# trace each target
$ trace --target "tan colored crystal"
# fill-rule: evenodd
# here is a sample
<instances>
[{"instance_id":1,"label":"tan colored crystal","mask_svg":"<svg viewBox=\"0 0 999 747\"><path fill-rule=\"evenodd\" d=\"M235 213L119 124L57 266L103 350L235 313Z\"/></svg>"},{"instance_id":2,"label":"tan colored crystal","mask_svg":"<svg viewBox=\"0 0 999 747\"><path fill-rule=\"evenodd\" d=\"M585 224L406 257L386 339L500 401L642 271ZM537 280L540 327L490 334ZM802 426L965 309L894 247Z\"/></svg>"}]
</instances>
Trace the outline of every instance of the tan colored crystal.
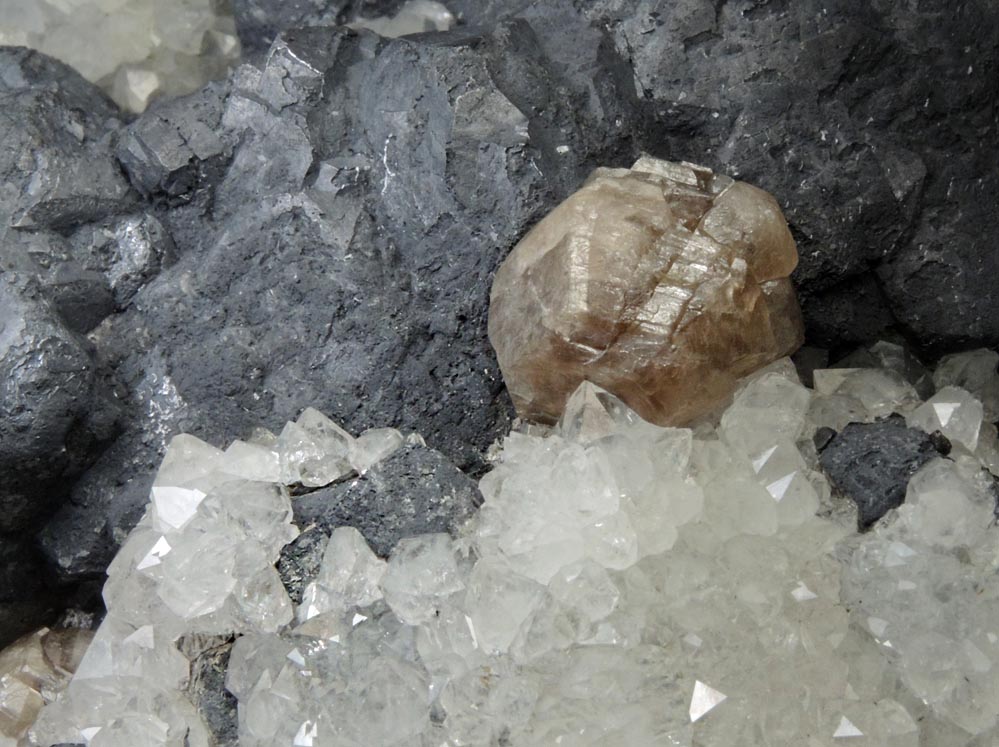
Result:
<instances>
[{"instance_id":1,"label":"tan colored crystal","mask_svg":"<svg viewBox=\"0 0 999 747\"><path fill-rule=\"evenodd\" d=\"M18 640L0 652L0 745L20 745L42 707L53 699L68 684L93 636L92 631L73 629L52 630L43 628Z\"/></svg>"},{"instance_id":2,"label":"tan colored crystal","mask_svg":"<svg viewBox=\"0 0 999 747\"><path fill-rule=\"evenodd\" d=\"M662 425L682 425L720 405L731 393L738 378L796 349L803 341L803 323L789 275L797 264L797 249L777 202L765 191L694 165L643 157L630 169L601 168L524 237L498 271L492 288L488 331L506 383L520 416L535 421L554 422L575 388L586 379L615 394L647 420Z\"/></svg>"}]
</instances>

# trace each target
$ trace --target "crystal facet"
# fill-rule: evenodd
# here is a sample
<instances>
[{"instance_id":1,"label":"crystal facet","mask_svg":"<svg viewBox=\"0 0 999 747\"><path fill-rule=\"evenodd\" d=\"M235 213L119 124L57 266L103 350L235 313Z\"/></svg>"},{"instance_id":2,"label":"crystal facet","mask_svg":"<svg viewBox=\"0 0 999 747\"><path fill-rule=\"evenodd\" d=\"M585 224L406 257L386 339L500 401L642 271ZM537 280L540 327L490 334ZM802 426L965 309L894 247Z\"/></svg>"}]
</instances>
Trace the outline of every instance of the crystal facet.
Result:
<instances>
[{"instance_id":1,"label":"crystal facet","mask_svg":"<svg viewBox=\"0 0 999 747\"><path fill-rule=\"evenodd\" d=\"M583 186L541 221L515 248L496 275L491 295L489 334L518 413L529 419L552 422L560 416L570 395L583 380L591 381L620 397L643 418L662 425L683 424L721 404L733 390L737 378L793 351L802 341L802 324L789 275L798 260L795 245L775 199L761 190L694 165L642 158L630 169L597 169Z\"/></svg>"},{"instance_id":2,"label":"crystal facet","mask_svg":"<svg viewBox=\"0 0 999 747\"><path fill-rule=\"evenodd\" d=\"M691 430L652 425L598 385L585 382L572 394L557 427L521 426L504 439L478 488L486 501L460 532L406 535L383 561L355 528L307 526L297 539L288 492L300 490L304 464L328 465L359 481L374 478L410 446L393 431L375 432L361 451L376 460L362 477L356 439L316 413L305 413L293 427L222 452L185 437L176 438L164 459L147 513L111 565L105 591L109 612L62 697L44 708L33 730L35 742L208 747L211 737L190 687L199 653L220 640L228 652L225 686L238 701L238 717L230 726L242 747L353 745L635 744L728 747L732 745L926 747L990 744L999 732L999 598L995 583L995 482L977 455L957 440L948 460L937 457L930 437L905 427L902 415L876 419L888 408L919 412L891 372L869 377L850 370L820 375L818 395L803 386L786 360L740 381L726 411ZM855 487L871 489L868 471L887 464L901 492L866 534L856 534L857 515L816 470L845 438L866 455ZM831 441L816 440L815 400L833 397L851 398L862 419ZM929 406L942 429L961 422L963 403L941 417L934 405L959 401L943 390ZM253 452L262 458L254 480L234 473L234 464ZM913 439L920 459L880 460L879 449L904 450ZM21 715L22 698L6 696L0 678L0 705ZM298 559L298 581L273 566Z\"/></svg>"}]
</instances>

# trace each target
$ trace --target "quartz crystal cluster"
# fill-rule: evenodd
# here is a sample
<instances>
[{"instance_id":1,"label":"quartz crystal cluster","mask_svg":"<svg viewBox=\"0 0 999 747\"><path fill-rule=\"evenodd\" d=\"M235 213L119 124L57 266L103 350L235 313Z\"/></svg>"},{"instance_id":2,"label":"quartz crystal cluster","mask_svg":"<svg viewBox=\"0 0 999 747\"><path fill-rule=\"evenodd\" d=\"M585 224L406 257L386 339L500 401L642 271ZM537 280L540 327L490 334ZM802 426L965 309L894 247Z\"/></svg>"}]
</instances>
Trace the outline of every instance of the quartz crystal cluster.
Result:
<instances>
[{"instance_id":1,"label":"quartz crystal cluster","mask_svg":"<svg viewBox=\"0 0 999 747\"><path fill-rule=\"evenodd\" d=\"M222 12L218 0L4 0L0 7L0 44L30 47L50 55L70 65L91 81L99 84L124 109L141 112L155 96L175 96L195 91L207 81L224 77L228 68L239 58L240 47L231 13Z\"/></svg>"},{"instance_id":2,"label":"quartz crystal cluster","mask_svg":"<svg viewBox=\"0 0 999 747\"><path fill-rule=\"evenodd\" d=\"M796 246L777 202L767 192L701 167L643 157L630 169L597 168L582 187L548 215L521 240L498 271L491 292L488 333L517 411L528 419L552 422L561 414L567 398L584 379L613 392L647 420L664 425L683 425L721 403L732 391L737 379L796 349L803 340L803 326L790 276L798 261Z\"/></svg>"},{"instance_id":3,"label":"quartz crystal cluster","mask_svg":"<svg viewBox=\"0 0 999 747\"><path fill-rule=\"evenodd\" d=\"M156 479L147 513L109 570L105 595L110 610L68 690L39 717L30 744L82 743L97 747L210 745L209 729L188 695L191 662L203 649L232 641L224 685L236 699L238 740L241 747L632 745L706 747L983 747L999 741L999 591L994 479L976 453L996 447L996 432L979 426L977 443L964 442L986 392L969 377L958 393L949 377L929 404L954 404L952 458L930 457L909 481L906 502L858 536L855 511L819 471L818 432L842 398L860 424L895 410L919 427L931 427L905 379L890 369L817 370L821 391L805 388L786 358L741 381L727 410L688 429L653 426L608 392L586 381L574 390L556 426L524 425L509 434L494 454L494 468L479 482L485 504L461 529L400 539L386 560L374 553L356 529L340 525L320 547L322 557L294 603L273 566L283 546L298 534L291 521L300 492L332 480L355 479L402 445L403 438L353 438L312 410L275 437L264 432L223 452L185 435L174 439Z\"/></svg>"}]
</instances>

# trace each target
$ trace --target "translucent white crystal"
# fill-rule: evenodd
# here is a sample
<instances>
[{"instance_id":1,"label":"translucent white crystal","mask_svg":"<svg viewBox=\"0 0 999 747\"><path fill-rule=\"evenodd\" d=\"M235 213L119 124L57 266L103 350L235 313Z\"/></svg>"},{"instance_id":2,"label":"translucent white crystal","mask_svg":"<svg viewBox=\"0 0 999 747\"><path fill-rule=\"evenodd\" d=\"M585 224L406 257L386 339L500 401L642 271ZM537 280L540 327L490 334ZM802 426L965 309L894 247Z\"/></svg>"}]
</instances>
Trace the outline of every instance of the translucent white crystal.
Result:
<instances>
[{"instance_id":1,"label":"translucent white crystal","mask_svg":"<svg viewBox=\"0 0 999 747\"><path fill-rule=\"evenodd\" d=\"M434 534L399 540L389 560L387 569L381 580L381 588L386 601L400 620L411 625L417 625L427 621L451 594L461 591L465 586L457 566L453 542L447 534Z\"/></svg>"},{"instance_id":2,"label":"translucent white crystal","mask_svg":"<svg viewBox=\"0 0 999 747\"><path fill-rule=\"evenodd\" d=\"M282 546L296 536L289 497L272 483L261 481L262 471L254 472L255 481L237 478L232 472L252 454L274 455L265 447L245 444L224 453L188 437L173 438L153 487L149 509L109 568L105 596L109 610L64 697L43 712L35 728L39 741L76 743L83 737L91 744L120 745L209 745L208 732L197 711L182 692L190 674L190 661L176 643L185 632L225 635L251 630L274 633L292 620L293 608L274 567Z\"/></svg>"},{"instance_id":3,"label":"translucent white crystal","mask_svg":"<svg viewBox=\"0 0 999 747\"><path fill-rule=\"evenodd\" d=\"M275 451L265 446L241 441L235 441L226 450L221 460L220 471L235 477L263 482L279 482L282 476L279 454Z\"/></svg>"},{"instance_id":4,"label":"translucent white crystal","mask_svg":"<svg viewBox=\"0 0 999 747\"><path fill-rule=\"evenodd\" d=\"M938 391L951 385L966 390L983 404L985 418L992 423L999 419L999 358L999 353L985 349L971 351L946 356L940 360L933 374L933 381Z\"/></svg>"},{"instance_id":5,"label":"translucent white crystal","mask_svg":"<svg viewBox=\"0 0 999 747\"><path fill-rule=\"evenodd\" d=\"M349 460L352 468L360 474L364 474L372 466L397 450L405 443L405 439L398 430L391 428L379 428L366 430L351 445L349 452Z\"/></svg>"},{"instance_id":6,"label":"translucent white crystal","mask_svg":"<svg viewBox=\"0 0 999 747\"><path fill-rule=\"evenodd\" d=\"M921 429L929 433L938 431L952 441L960 444L973 453L976 449L983 418L982 404L965 390L951 386L943 388L907 416L907 424L911 427Z\"/></svg>"},{"instance_id":7,"label":"translucent white crystal","mask_svg":"<svg viewBox=\"0 0 999 747\"><path fill-rule=\"evenodd\" d=\"M699 681L696 680L692 696L689 710L689 714L691 722L696 722L728 698L725 694Z\"/></svg>"},{"instance_id":8,"label":"translucent white crystal","mask_svg":"<svg viewBox=\"0 0 999 747\"><path fill-rule=\"evenodd\" d=\"M861 542L844 575L844 599L864 622L864 627L897 657L902 681L938 715L974 734L996 726L997 712L984 704L999 696L999 593L985 577L992 578L988 565L995 562L995 539L991 530L995 500L988 486L969 480L953 462L937 459L927 464L910 482L907 497L894 522L878 527Z\"/></svg>"},{"instance_id":9,"label":"translucent white crystal","mask_svg":"<svg viewBox=\"0 0 999 747\"><path fill-rule=\"evenodd\" d=\"M317 413L308 412L278 438L262 434L249 443L267 462L269 481L233 474L233 464L250 452L225 454L188 439L174 440L160 472L148 511L109 568L107 617L63 698L43 711L34 731L42 744L208 745L207 731L184 690L197 637L236 636L225 685L238 698L240 747L286 745L641 745L817 747L979 747L999 735L999 601L993 480L977 455L957 441L951 459L931 461L910 480L906 502L862 536L840 521L811 440L817 401L849 400L865 421L888 406L911 407L895 379L836 373L824 378L825 395L813 395L780 363L743 382L717 428L707 419L693 430L651 427L606 392L584 384L557 428L515 430L496 451L494 469L479 482L486 503L457 539L440 533L402 539L387 563L375 556L357 530L335 528L295 610L274 567L282 547L296 536L286 483L307 460L359 472L358 452L384 455L404 441L394 430L354 439Z\"/></svg>"},{"instance_id":10,"label":"translucent white crystal","mask_svg":"<svg viewBox=\"0 0 999 747\"><path fill-rule=\"evenodd\" d=\"M180 529L195 516L198 507L207 494L196 488L187 488L167 486L153 486L152 491L152 502L155 509L155 519L164 524L170 529Z\"/></svg>"},{"instance_id":11,"label":"translucent white crystal","mask_svg":"<svg viewBox=\"0 0 999 747\"><path fill-rule=\"evenodd\" d=\"M536 582L520 575L511 569L509 565L499 560L484 559L477 563L468 578L464 604L477 647L489 654L503 653L507 651L525 621L540 603L545 589Z\"/></svg>"},{"instance_id":12,"label":"translucent white crystal","mask_svg":"<svg viewBox=\"0 0 999 747\"><path fill-rule=\"evenodd\" d=\"M173 0L169 3L145 0L4 0L0 17L0 43L28 46L62 60L105 89L120 106L133 111L142 111L154 96L162 94L174 96L195 91L210 79L224 77L227 68L239 58L240 50L232 15L212 0Z\"/></svg>"},{"instance_id":13,"label":"translucent white crystal","mask_svg":"<svg viewBox=\"0 0 999 747\"><path fill-rule=\"evenodd\" d=\"M860 403L867 411L868 418L872 420L896 412L903 412L919 403L919 398L913 386L896 372L882 369L860 368L862 369L821 369L813 372L815 391L817 395L825 396L838 395L848 397Z\"/></svg>"},{"instance_id":14,"label":"translucent white crystal","mask_svg":"<svg viewBox=\"0 0 999 747\"><path fill-rule=\"evenodd\" d=\"M803 386L777 373L768 373L753 380L737 394L733 403L722 416L720 429L726 440L747 454L758 454L770 447L776 437L794 442L803 431L810 400L810 392Z\"/></svg>"},{"instance_id":15,"label":"translucent white crystal","mask_svg":"<svg viewBox=\"0 0 999 747\"><path fill-rule=\"evenodd\" d=\"M369 606L383 597L380 585L388 564L375 555L359 532L351 527L338 527L332 534L325 550L317 578L306 591L306 598L299 609L299 619L303 621L325 613L345 614L352 608Z\"/></svg>"},{"instance_id":16,"label":"translucent white crystal","mask_svg":"<svg viewBox=\"0 0 999 747\"><path fill-rule=\"evenodd\" d=\"M337 424L313 408L306 408L295 423L290 423L285 427L288 434L283 445L283 476L286 480L299 481L308 486L323 486L352 471L349 456L355 439Z\"/></svg>"}]
</instances>

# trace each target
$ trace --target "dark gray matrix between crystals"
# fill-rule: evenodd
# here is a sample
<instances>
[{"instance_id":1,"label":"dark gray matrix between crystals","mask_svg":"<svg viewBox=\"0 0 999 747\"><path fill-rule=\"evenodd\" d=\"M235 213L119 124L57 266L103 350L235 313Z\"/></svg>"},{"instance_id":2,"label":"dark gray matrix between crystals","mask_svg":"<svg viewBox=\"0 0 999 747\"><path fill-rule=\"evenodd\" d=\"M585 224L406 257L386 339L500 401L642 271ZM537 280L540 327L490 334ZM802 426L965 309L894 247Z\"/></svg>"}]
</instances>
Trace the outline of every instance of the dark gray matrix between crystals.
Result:
<instances>
[{"instance_id":1,"label":"dark gray matrix between crystals","mask_svg":"<svg viewBox=\"0 0 999 747\"><path fill-rule=\"evenodd\" d=\"M940 455L941 440L916 429L908 428L903 417L895 415L874 423L849 423L824 446L820 454L820 463L836 489L854 502L858 511L858 529L866 530L890 510L899 506L904 502L909 479L927 462ZM942 450L949 452L949 445Z\"/></svg>"},{"instance_id":2,"label":"dark gray matrix between crystals","mask_svg":"<svg viewBox=\"0 0 999 747\"><path fill-rule=\"evenodd\" d=\"M455 534L483 501L476 483L434 450L419 446L405 446L379 462L357 479L340 482L293 499L295 521L301 528L316 527L328 534L338 526L352 526L360 532L377 555L387 558L399 539L427 533L449 532Z\"/></svg>"},{"instance_id":3,"label":"dark gray matrix between crystals","mask_svg":"<svg viewBox=\"0 0 999 747\"><path fill-rule=\"evenodd\" d=\"M192 96L157 105L131 121L96 89L63 65L22 49L0 50L0 526L0 548L21 558L17 579L0 576L0 643L46 619L63 590L46 579L98 578L143 509L153 473L171 436L186 430L221 446L262 424L275 430L309 404L355 431L387 425L422 433L431 447L471 475L484 470L483 451L507 428L511 411L484 331L491 274L519 237L598 165L628 165L639 153L697 162L768 189L780 200L802 252L797 278L812 344L839 347L873 339L891 326L930 353L999 342L998 213L996 46L999 6L986 0L914 8L886 0L711 2L705 0L457 1L447 4L462 22L452 32L389 41L327 25L396 8L397 2L233 0L250 63ZM280 32L313 23L327 28Z\"/></svg>"}]
</instances>

